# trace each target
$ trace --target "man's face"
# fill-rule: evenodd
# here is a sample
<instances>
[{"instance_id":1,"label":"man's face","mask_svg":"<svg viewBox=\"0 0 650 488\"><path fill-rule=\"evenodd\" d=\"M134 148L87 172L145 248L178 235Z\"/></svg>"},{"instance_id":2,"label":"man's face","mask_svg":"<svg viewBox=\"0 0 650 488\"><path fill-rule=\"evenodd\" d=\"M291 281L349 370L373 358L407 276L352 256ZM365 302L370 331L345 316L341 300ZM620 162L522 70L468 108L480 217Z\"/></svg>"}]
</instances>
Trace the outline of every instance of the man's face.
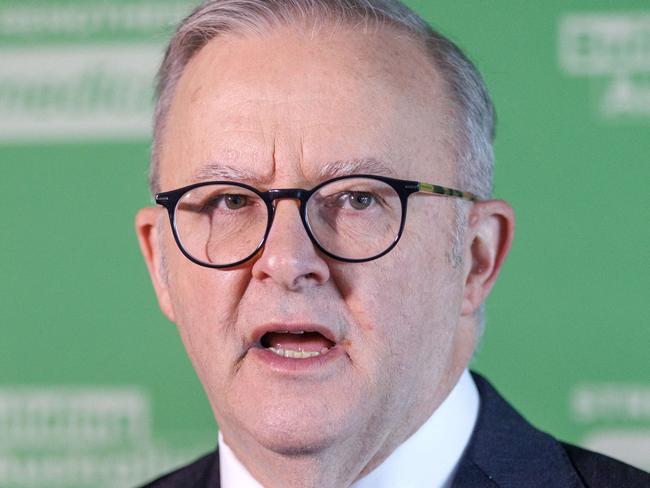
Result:
<instances>
[{"instance_id":1,"label":"man's face","mask_svg":"<svg viewBox=\"0 0 650 488\"><path fill-rule=\"evenodd\" d=\"M236 269L216 270L198 266L180 254L165 220L159 249L168 268L162 288L170 303L162 308L176 324L226 439L235 447L254 443L277 452L306 453L336 445L380 444L389 434L411 429L409 418L422 422L442 400L469 359L473 346L473 335L458 325L464 284L463 272L452 265L451 255L454 214L452 199L415 195L410 198L405 232L397 247L383 258L360 264L338 262L317 252L303 228L296 200L279 200L271 232L262 253ZM160 175L161 190L170 190L202 180L225 180L231 175L264 191L270 188L311 188L328 177L323 170L337 168L337 174L374 173L455 187L452 141L453 121L440 77L414 42L385 29L372 35L346 30L324 30L313 37L288 28L257 36L231 36L213 40L192 59L177 86L162 144ZM318 330L331 337L330 351L319 358L272 361L259 336L263 331L291 329Z\"/></svg>"}]
</instances>

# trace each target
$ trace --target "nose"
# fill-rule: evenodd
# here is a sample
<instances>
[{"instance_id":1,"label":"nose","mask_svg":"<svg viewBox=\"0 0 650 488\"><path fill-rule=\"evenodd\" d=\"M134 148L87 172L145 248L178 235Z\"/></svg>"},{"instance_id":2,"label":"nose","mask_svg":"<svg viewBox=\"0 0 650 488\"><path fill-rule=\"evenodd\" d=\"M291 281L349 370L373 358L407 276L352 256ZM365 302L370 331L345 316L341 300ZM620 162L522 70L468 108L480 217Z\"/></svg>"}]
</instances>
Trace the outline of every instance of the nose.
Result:
<instances>
[{"instance_id":1,"label":"nose","mask_svg":"<svg viewBox=\"0 0 650 488\"><path fill-rule=\"evenodd\" d=\"M305 287L323 284L329 280L330 274L328 265L318 252L308 235L302 223L299 210L299 200L282 199L276 201L275 213L271 229L260 257L255 262L252 269L253 278L260 280L271 280L291 291L298 291Z\"/></svg>"}]
</instances>

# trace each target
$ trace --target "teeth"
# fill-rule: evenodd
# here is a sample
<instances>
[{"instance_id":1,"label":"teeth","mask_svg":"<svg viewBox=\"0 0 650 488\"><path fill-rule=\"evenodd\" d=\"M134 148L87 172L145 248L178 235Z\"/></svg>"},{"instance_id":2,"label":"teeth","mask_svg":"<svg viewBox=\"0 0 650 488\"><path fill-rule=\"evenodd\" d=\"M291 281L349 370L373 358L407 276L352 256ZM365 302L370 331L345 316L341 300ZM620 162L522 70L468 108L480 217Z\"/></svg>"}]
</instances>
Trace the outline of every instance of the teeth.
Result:
<instances>
[{"instance_id":1,"label":"teeth","mask_svg":"<svg viewBox=\"0 0 650 488\"><path fill-rule=\"evenodd\" d=\"M288 333L295 334L304 334L304 331L300 330L301 331L291 331Z\"/></svg>"},{"instance_id":2,"label":"teeth","mask_svg":"<svg viewBox=\"0 0 650 488\"><path fill-rule=\"evenodd\" d=\"M270 347L267 349L278 355L289 358L300 359L309 358L321 355L326 353L330 349L324 347L319 351L306 351L298 350L284 349L280 346L276 347Z\"/></svg>"}]
</instances>

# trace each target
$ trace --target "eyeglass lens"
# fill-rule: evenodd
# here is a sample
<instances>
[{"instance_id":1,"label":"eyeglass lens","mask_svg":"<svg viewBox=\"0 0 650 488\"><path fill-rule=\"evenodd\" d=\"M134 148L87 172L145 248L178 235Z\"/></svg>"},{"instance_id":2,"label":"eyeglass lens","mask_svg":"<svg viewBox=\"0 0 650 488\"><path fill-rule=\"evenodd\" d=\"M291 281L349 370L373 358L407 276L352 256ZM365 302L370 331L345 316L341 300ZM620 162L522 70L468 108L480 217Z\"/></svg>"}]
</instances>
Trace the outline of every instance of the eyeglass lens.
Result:
<instances>
[{"instance_id":1,"label":"eyeglass lens","mask_svg":"<svg viewBox=\"0 0 650 488\"><path fill-rule=\"evenodd\" d=\"M398 236L402 215L401 201L396 191L388 184L379 180L361 177L336 180L321 187L308 199L305 211L305 219L314 238L325 251L344 259L367 259L380 254L391 246ZM264 239L269 216L265 201L256 193L239 186L223 184L210 184L192 189L183 195L177 205L175 215L176 230L179 240L185 251L195 259L206 264L226 266L242 260L254 253Z\"/></svg>"}]
</instances>

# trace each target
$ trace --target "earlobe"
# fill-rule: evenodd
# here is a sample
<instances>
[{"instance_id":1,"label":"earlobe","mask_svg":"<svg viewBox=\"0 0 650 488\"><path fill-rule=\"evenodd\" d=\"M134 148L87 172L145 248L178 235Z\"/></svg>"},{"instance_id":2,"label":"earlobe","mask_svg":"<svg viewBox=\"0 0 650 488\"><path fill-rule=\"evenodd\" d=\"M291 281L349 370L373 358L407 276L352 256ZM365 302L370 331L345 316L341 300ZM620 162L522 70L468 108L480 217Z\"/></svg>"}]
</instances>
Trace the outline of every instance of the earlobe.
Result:
<instances>
[{"instance_id":1,"label":"earlobe","mask_svg":"<svg viewBox=\"0 0 650 488\"><path fill-rule=\"evenodd\" d=\"M156 208L143 208L137 214L135 220L135 227L141 251L145 261L159 304L162 311L170 321L174 322L175 318L171 304L167 280L164 272L162 268L162 245L157 227L160 223L160 210Z\"/></svg>"},{"instance_id":2,"label":"earlobe","mask_svg":"<svg viewBox=\"0 0 650 488\"><path fill-rule=\"evenodd\" d=\"M509 204L501 200L491 200L474 204L470 212L468 233L467 238L471 241L466 249L466 257L468 265L466 268L465 287L461 312L463 316L474 315L489 294L500 271L503 263L510 249L514 233L514 211Z\"/></svg>"}]
</instances>

